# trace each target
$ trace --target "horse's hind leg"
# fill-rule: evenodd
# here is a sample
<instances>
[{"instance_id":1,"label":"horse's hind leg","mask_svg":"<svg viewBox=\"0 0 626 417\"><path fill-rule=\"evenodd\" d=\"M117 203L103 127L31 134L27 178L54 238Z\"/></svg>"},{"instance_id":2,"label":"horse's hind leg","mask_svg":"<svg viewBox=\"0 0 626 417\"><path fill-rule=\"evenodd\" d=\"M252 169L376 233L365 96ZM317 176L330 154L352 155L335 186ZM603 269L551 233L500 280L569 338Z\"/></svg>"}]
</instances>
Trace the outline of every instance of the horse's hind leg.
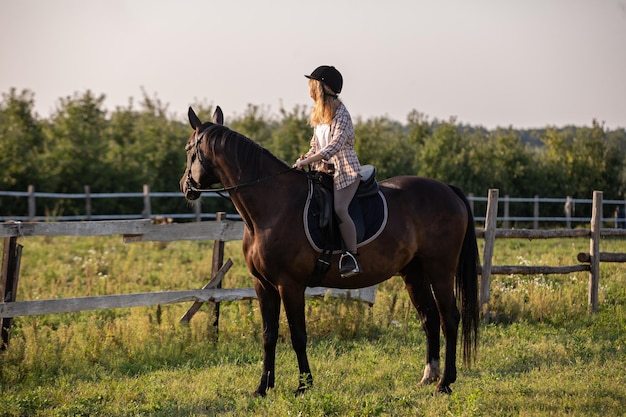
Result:
<instances>
[{"instance_id":1,"label":"horse's hind leg","mask_svg":"<svg viewBox=\"0 0 626 417\"><path fill-rule=\"evenodd\" d=\"M275 381L275 360L276 346L278 338L280 307L280 298L279 293L273 286L256 278L255 285L263 322L263 372L260 383L254 394L260 396L265 396L268 388L273 388Z\"/></svg>"},{"instance_id":2,"label":"horse's hind leg","mask_svg":"<svg viewBox=\"0 0 626 417\"><path fill-rule=\"evenodd\" d=\"M437 387L439 392L450 394L452 391L449 385L456 381L457 372L456 367L456 349L458 333L458 328L460 320L460 314L456 305L456 301L454 291L454 271L440 271L439 275L431 275L439 279L433 279L432 288L434 297L438 306L442 329L444 333L445 341L445 363L443 375Z\"/></svg>"},{"instance_id":3,"label":"horse's hind leg","mask_svg":"<svg viewBox=\"0 0 626 417\"><path fill-rule=\"evenodd\" d=\"M417 311L421 321L422 327L426 336L426 363L423 376L418 385L423 385L430 384L438 381L440 376L440 319L438 310L430 287L424 278L423 272L419 271L419 265L416 258L402 271L402 275L411 300Z\"/></svg>"}]
</instances>

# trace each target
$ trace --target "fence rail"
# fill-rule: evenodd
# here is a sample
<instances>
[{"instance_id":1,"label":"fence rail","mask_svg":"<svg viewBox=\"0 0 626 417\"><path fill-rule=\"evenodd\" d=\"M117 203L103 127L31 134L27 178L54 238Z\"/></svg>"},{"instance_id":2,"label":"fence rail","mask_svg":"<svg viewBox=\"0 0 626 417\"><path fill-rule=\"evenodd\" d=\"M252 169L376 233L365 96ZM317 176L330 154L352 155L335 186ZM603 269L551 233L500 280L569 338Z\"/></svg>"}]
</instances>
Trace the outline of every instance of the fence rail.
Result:
<instances>
[{"instance_id":1,"label":"fence rail","mask_svg":"<svg viewBox=\"0 0 626 417\"><path fill-rule=\"evenodd\" d=\"M51 221L127 220L160 217L175 219L189 219L198 221L215 219L215 213L203 213L200 200L195 200L189 212L180 213L153 213L151 201L155 198L171 198L182 199L184 195L180 192L157 192L151 191L149 185L144 185L142 192L112 193L92 193L89 186L85 186L85 193L52 193L35 191L35 187L31 185L27 191L0 191L0 197L22 197L28 199L28 213L12 216L0 215L0 221ZM520 222L532 224L534 229L539 229L539 223L561 224L568 229L575 223L589 223L590 217L576 216L576 205L591 206L593 199L577 199L569 197L559 198L534 196L529 198L525 197L511 197L506 195L498 199L502 204L502 212L497 215L497 221L501 222L504 229L509 229L512 222ZM63 215L50 217L36 214L36 199L85 199L85 214L79 215ZM109 198L143 198L143 208L140 213L132 214L93 214L92 209L92 199L106 199ZM533 216L510 216L510 205L533 203ZM559 204L563 206L563 216L541 216L540 206L546 204ZM602 222L608 224L615 228L626 227L626 217L617 217L617 209L612 216L602 218ZM626 199L622 200L604 200L601 212L607 207L614 209L618 207L626 209ZM475 203L486 203L489 198L471 195L467 196L473 209ZM217 193L205 192L202 199L219 197ZM474 217L477 222L484 222L487 218L480 213ZM227 214L229 219L239 219L238 214Z\"/></svg>"},{"instance_id":2,"label":"fence rail","mask_svg":"<svg viewBox=\"0 0 626 417\"><path fill-rule=\"evenodd\" d=\"M201 200L193 201L191 212L181 213L152 213L152 198L175 198L180 199L185 198L181 192L157 192L151 191L149 185L143 185L143 192L111 193L92 193L89 186L85 186L85 193L57 193L39 192L31 185L26 192L18 191L0 191L0 197L23 197L28 199L28 214L10 216L0 215L0 221L14 220L19 221L80 221L103 220L129 220L146 218L161 217L176 219L194 219L198 221L208 219L215 220L215 213L202 213ZM36 209L36 199L85 199L85 215L67 215L51 216L38 215ZM143 198L143 208L141 213L131 214L92 214L92 199L106 199L108 198ZM212 198L219 197L217 193L208 192L203 194L203 198Z\"/></svg>"}]
</instances>

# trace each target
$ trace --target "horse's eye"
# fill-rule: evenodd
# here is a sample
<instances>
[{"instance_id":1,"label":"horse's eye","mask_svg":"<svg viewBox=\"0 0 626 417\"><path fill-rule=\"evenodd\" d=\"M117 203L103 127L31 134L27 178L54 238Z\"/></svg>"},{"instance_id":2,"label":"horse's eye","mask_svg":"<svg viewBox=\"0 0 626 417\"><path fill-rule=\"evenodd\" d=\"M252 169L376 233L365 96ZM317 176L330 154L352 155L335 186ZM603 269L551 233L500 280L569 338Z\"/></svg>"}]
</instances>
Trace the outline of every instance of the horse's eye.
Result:
<instances>
[{"instance_id":1,"label":"horse's eye","mask_svg":"<svg viewBox=\"0 0 626 417\"><path fill-rule=\"evenodd\" d=\"M192 146L191 143L188 143L185 147L185 151L189 151L190 150Z\"/></svg>"}]
</instances>

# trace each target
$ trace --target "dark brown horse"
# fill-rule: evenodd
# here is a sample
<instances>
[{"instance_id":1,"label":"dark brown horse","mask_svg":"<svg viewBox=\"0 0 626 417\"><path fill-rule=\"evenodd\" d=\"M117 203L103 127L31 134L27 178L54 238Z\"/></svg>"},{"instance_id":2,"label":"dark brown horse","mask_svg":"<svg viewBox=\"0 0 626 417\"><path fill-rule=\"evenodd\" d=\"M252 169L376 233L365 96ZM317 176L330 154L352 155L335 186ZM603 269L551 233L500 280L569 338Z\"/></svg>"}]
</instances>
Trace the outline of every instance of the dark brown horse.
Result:
<instances>
[{"instance_id":1,"label":"dark brown horse","mask_svg":"<svg viewBox=\"0 0 626 417\"><path fill-rule=\"evenodd\" d=\"M263 323L263 373L255 394L263 396L275 383L275 350L277 342L281 299L284 306L300 371L300 383L296 393L303 392L313 383L306 351L307 339L305 320L305 290L318 255L304 235L303 212L308 191L307 174L295 170L250 139L223 126L223 115L218 106L211 122L202 123L190 107L188 116L193 132L187 142L187 168L180 181L181 190L189 201L197 199L205 188L220 182L229 193L233 203L244 221L243 252L249 269L254 277ZM411 300L418 312L427 338L426 366L420 384L437 383L437 391L451 393L450 384L456 380L456 347L459 323L462 319L463 359L469 363L475 354L478 331L477 274L479 260L473 218L468 201L460 190L436 180L411 176L399 176L380 182L380 188L387 200L388 222L381 234L359 250L363 273L343 279L338 272L338 256L333 256L330 269L320 285L325 287L354 289L375 285L395 275L402 276ZM445 335L445 366L440 379L440 328ZM461 306L461 313L457 307L457 299Z\"/></svg>"}]
</instances>

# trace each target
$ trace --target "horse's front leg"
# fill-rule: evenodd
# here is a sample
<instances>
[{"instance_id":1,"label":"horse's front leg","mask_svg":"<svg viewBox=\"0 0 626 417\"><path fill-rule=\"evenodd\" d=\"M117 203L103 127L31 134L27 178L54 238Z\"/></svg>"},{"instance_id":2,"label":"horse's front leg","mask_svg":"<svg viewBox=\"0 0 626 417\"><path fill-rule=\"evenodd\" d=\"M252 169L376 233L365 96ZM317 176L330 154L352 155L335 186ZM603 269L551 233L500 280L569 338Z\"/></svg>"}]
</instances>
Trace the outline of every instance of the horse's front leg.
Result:
<instances>
[{"instance_id":1,"label":"horse's front leg","mask_svg":"<svg viewBox=\"0 0 626 417\"><path fill-rule=\"evenodd\" d=\"M296 354L299 368L299 383L295 393L297 396L302 394L313 385L313 381L306 351L307 338L305 316L305 307L304 294L305 288L299 288L295 285L288 288L280 287L280 292L289 325L292 344L294 350Z\"/></svg>"},{"instance_id":2,"label":"horse's front leg","mask_svg":"<svg viewBox=\"0 0 626 417\"><path fill-rule=\"evenodd\" d=\"M275 380L275 366L276 346L278 338L280 307L280 296L278 290L268 283L257 278L255 281L255 287L261 312L263 324L263 373L261 377L260 383L254 394L257 396L265 396L268 388L274 388Z\"/></svg>"}]
</instances>

